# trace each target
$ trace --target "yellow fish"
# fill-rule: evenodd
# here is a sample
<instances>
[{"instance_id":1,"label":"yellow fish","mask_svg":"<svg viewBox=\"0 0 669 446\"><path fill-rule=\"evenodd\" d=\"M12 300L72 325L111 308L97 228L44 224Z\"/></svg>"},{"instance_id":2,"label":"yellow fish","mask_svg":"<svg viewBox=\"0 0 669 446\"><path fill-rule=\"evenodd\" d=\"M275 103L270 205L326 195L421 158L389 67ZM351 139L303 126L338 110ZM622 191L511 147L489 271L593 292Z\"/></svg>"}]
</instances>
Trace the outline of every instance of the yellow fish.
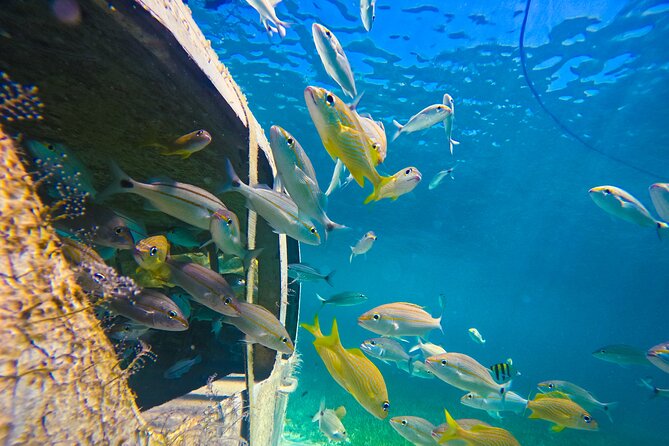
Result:
<instances>
[{"instance_id":1,"label":"yellow fish","mask_svg":"<svg viewBox=\"0 0 669 446\"><path fill-rule=\"evenodd\" d=\"M510 432L501 428L492 427L482 422L479 424L475 424L468 420L462 425L455 421L447 410L445 410L446 424L438 427L432 434L439 444L446 444L453 440L459 440L468 446L520 446L520 444Z\"/></svg>"},{"instance_id":2,"label":"yellow fish","mask_svg":"<svg viewBox=\"0 0 669 446\"><path fill-rule=\"evenodd\" d=\"M391 181L394 177L380 176L375 167L379 159L377 150L379 145L373 141L365 131L356 113L349 108L342 100L332 93L319 87L310 86L305 89L305 99L309 112L318 132L323 144L333 160L339 159L346 166L357 183L362 187L366 177L372 184L374 189L371 195L366 199L365 203L382 198L381 192L386 184Z\"/></svg>"},{"instance_id":3,"label":"yellow fish","mask_svg":"<svg viewBox=\"0 0 669 446\"><path fill-rule=\"evenodd\" d=\"M386 386L382 375L378 368L357 348L346 349L341 345L336 319L333 319L331 335L326 336L322 333L317 314L312 325L304 323L300 325L315 336L314 345L329 372L336 382L354 397L366 410L379 419L383 419L387 417L390 405Z\"/></svg>"},{"instance_id":4,"label":"yellow fish","mask_svg":"<svg viewBox=\"0 0 669 446\"><path fill-rule=\"evenodd\" d=\"M598 430L598 423L588 412L579 405L571 400L562 392L555 391L536 395L534 399L529 401L527 406L532 412L529 418L543 419L555 423L551 428L552 431L559 432L568 427L573 429L594 431Z\"/></svg>"},{"instance_id":5,"label":"yellow fish","mask_svg":"<svg viewBox=\"0 0 669 446\"><path fill-rule=\"evenodd\" d=\"M173 156L179 156L183 159L189 158L192 154L201 150L210 144L212 137L206 130L200 129L187 134L180 137L167 145L155 144L150 145L160 149L162 155Z\"/></svg>"},{"instance_id":6,"label":"yellow fish","mask_svg":"<svg viewBox=\"0 0 669 446\"><path fill-rule=\"evenodd\" d=\"M161 286L169 284L171 274L169 269L165 262L166 258L169 256L170 244L165 236L159 235L150 237L140 240L136 245L133 254L134 259L139 265L137 278L145 286Z\"/></svg>"}]
</instances>

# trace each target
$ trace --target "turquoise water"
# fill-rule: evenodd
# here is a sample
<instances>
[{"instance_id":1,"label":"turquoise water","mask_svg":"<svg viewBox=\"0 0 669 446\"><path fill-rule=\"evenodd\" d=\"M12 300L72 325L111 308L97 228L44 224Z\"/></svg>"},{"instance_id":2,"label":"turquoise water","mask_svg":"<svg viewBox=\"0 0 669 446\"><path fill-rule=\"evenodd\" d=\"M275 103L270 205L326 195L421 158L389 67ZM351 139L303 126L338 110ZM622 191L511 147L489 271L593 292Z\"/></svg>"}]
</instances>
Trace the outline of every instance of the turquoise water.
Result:
<instances>
[{"instance_id":1,"label":"turquoise water","mask_svg":"<svg viewBox=\"0 0 669 446\"><path fill-rule=\"evenodd\" d=\"M325 271L336 270L333 289L323 283L302 285L301 320L311 322L320 304L314 295L349 290L365 292L370 301L357 307L323 309L320 318L327 334L333 317L338 320L344 346L353 347L375 335L357 326L357 317L374 306L391 301L409 301L425 306L433 314L439 314L438 295L447 297L442 333L432 332L430 339L450 351L466 353L487 366L511 357L522 375L513 381L513 390L525 397L536 392L536 383L550 379L569 380L593 392L602 402L618 401L612 423L598 412L599 432L574 431L549 432L547 422L509 413L501 422L458 403L463 393L441 381L414 378L390 365L376 362L386 380L391 402L390 416L415 415L440 425L445 407L457 418L477 418L511 431L522 445L669 445L669 400L651 399L635 381L649 375L658 387L669 387L669 376L654 367L623 368L592 358L591 352L602 345L624 343L646 349L668 339L666 308L669 289L669 242L660 242L654 231L611 218L587 196L591 187L610 183L631 192L654 213L647 188L651 183L669 180L669 83L669 4L658 1L534 1L528 14L525 39L528 74L539 97L558 124L540 106L527 85L521 65L519 39L526 2L444 2L378 1L375 25L368 34L360 24L357 1L285 1L277 6L278 17L292 23L284 40L266 37L255 11L241 0L207 9L202 1L189 1L196 20L249 99L251 108L265 130L275 124L286 128L301 142L314 164L322 188L326 189L333 167L306 110L302 92L307 85L324 86L343 98L343 92L325 73L310 35L314 20L328 27L338 36L351 63L359 92L365 92L359 108L384 122L390 140L394 119L403 122L427 105L441 102L444 92L454 97L457 112L453 137L461 142L450 156L442 127L406 135L389 144L387 160L379 169L386 174L412 164L423 172L423 182L411 193L393 202L386 200L369 205L361 204L370 191L353 184L331 194L328 215L352 229L333 233L323 247L302 246L303 261ZM298 390L291 396L285 436L317 443L326 442L311 419L323 397L328 407L347 406L344 422L354 445L408 444L386 422L373 418L331 378L311 344L312 336L300 329L297 346L303 362ZM349 263L349 247L370 229L379 236L370 253ZM428 190L427 183L440 170L451 167L456 159L463 161L438 189ZM485 345L477 345L467 336L469 327L477 327L486 339Z\"/></svg>"}]
</instances>

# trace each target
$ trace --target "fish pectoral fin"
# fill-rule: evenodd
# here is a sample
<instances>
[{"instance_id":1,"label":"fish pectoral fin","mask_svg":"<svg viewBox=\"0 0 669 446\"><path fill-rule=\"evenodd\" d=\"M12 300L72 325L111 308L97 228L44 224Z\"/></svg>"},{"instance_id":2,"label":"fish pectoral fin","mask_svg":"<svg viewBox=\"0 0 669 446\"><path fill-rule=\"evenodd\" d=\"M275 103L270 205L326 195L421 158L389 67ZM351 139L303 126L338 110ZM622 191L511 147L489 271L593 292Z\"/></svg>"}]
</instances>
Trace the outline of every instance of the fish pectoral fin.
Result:
<instances>
[{"instance_id":1,"label":"fish pectoral fin","mask_svg":"<svg viewBox=\"0 0 669 446\"><path fill-rule=\"evenodd\" d=\"M550 429L551 431L556 432L560 432L565 429L565 426L561 425L558 425L556 424L550 427Z\"/></svg>"}]
</instances>

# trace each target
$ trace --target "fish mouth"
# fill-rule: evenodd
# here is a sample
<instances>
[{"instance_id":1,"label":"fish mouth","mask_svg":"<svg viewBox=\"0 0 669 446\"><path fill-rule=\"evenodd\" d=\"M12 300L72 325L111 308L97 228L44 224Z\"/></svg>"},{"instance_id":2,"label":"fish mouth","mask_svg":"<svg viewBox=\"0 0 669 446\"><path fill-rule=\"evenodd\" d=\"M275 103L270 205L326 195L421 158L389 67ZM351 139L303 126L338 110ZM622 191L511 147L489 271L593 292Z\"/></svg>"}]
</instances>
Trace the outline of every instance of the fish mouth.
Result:
<instances>
[{"instance_id":1,"label":"fish mouth","mask_svg":"<svg viewBox=\"0 0 669 446\"><path fill-rule=\"evenodd\" d=\"M371 319L371 316L365 315L363 315L358 318L358 324L361 325L362 325L363 322L368 321Z\"/></svg>"},{"instance_id":2,"label":"fish mouth","mask_svg":"<svg viewBox=\"0 0 669 446\"><path fill-rule=\"evenodd\" d=\"M410 179L410 181L415 181L417 183L421 181L422 180L422 176L420 174L416 174L415 176Z\"/></svg>"},{"instance_id":3,"label":"fish mouth","mask_svg":"<svg viewBox=\"0 0 669 446\"><path fill-rule=\"evenodd\" d=\"M305 100L308 104L310 102L314 104L317 102L316 87L311 86L307 86L309 87L306 87L304 93Z\"/></svg>"}]
</instances>

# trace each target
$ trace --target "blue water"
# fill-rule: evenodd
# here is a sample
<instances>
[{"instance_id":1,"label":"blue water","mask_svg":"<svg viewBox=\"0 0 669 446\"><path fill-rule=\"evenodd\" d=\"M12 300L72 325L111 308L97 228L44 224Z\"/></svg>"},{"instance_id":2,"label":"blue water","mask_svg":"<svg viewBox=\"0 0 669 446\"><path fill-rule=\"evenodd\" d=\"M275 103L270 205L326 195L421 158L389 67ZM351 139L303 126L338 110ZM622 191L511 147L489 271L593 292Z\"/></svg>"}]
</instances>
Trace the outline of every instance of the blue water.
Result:
<instances>
[{"instance_id":1,"label":"blue water","mask_svg":"<svg viewBox=\"0 0 669 446\"><path fill-rule=\"evenodd\" d=\"M458 403L462 392L438 380L413 379L393 366L377 363L388 384L392 416L417 415L442 424L444 406L458 418L478 418L511 431L523 445L669 445L669 400L651 399L635 383L639 377L651 376L658 387L669 387L669 376L652 367L626 369L594 359L590 352L605 344L626 343L646 349L668 339L669 245L659 241L654 231L609 217L590 200L587 190L606 183L626 189L653 211L647 186L669 177L669 4L661 1L534 1L528 16L525 41L529 76L546 107L585 144L567 135L538 105L522 75L518 46L525 1L414 2L406 0L379 1L373 30L367 34L361 24L356 1L285 1L277 6L277 16L292 23L285 40L267 38L255 11L242 0L206 10L202 1L189 2L198 23L248 98L252 110L265 130L275 123L287 129L301 142L314 164L322 188L326 189L333 167L306 110L302 92L307 85L325 86L343 98L343 92L325 73L311 38L311 23L320 22L336 33L351 63L359 92L365 92L360 109L383 121L390 138L393 118L402 122L427 105L441 102L444 93L452 94L456 105L454 138L461 142L451 158L442 127L404 136L389 144L388 157L381 170L388 174L410 164L422 171L424 180L410 195L363 206L367 193L354 184L331 195L328 214L352 229L333 234L323 247L302 246L303 261L326 271L336 270L335 285L305 284L302 288L301 320L310 322L319 305L314 295L354 289L366 293L370 301L356 308L326 308L320 315L327 334L333 316L339 321L343 345L351 347L374 335L357 326L356 317L376 305L393 301L412 301L438 315L438 294L447 296L442 333L432 333L431 341L472 356L487 366L511 356L521 373L512 388L523 397L535 391L538 381L564 379L586 387L602 401L619 401L612 423L599 413L600 432L567 431L552 434L546 422L510 414L500 422ZM317 442L325 442L311 418L323 396L329 408L344 404L349 412L344 421L354 444L407 444L387 423L374 419L331 379L311 344L312 336L301 329L297 345L303 361L299 387L290 401L286 436ZM371 229L380 237L371 251L349 264L349 246ZM437 171L451 167L456 159L464 161L438 189L428 191L427 184ZM483 347L472 342L466 329L476 326L488 341Z\"/></svg>"}]
</instances>

